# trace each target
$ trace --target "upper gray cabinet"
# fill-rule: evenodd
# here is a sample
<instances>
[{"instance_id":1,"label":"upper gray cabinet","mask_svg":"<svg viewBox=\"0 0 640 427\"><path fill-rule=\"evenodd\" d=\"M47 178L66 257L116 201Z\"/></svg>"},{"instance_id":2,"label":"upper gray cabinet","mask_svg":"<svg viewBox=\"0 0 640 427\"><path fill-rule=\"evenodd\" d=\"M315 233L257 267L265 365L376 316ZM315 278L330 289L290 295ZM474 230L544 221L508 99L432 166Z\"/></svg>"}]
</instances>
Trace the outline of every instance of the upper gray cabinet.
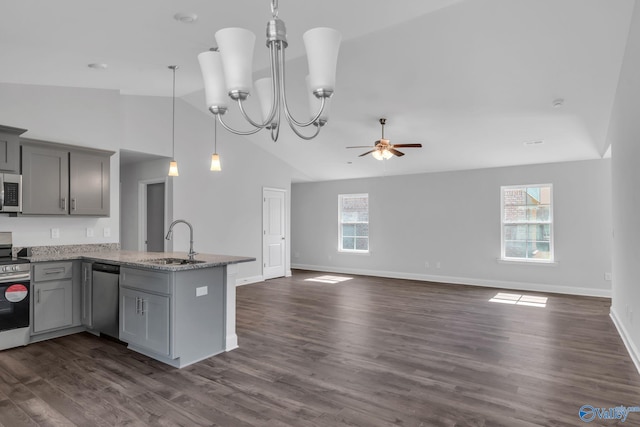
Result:
<instances>
[{"instance_id":1,"label":"upper gray cabinet","mask_svg":"<svg viewBox=\"0 0 640 427\"><path fill-rule=\"evenodd\" d=\"M109 216L110 183L110 158L113 152L50 143L41 141L22 139L23 215L66 215Z\"/></svg>"},{"instance_id":2,"label":"upper gray cabinet","mask_svg":"<svg viewBox=\"0 0 640 427\"><path fill-rule=\"evenodd\" d=\"M19 136L27 130L25 129L17 128L0 125L0 172L16 173L20 173L20 141Z\"/></svg>"}]
</instances>

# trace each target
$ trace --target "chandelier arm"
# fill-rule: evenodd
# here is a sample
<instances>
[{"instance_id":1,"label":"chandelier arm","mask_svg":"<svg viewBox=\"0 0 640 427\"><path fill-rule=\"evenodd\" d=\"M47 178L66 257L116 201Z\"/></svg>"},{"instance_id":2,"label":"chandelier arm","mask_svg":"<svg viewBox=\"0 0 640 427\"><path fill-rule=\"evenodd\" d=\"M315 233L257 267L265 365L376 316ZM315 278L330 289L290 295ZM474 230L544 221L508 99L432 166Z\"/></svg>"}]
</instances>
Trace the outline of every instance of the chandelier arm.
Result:
<instances>
[{"instance_id":1,"label":"chandelier arm","mask_svg":"<svg viewBox=\"0 0 640 427\"><path fill-rule=\"evenodd\" d=\"M261 129L265 127L269 124L269 122L265 123L258 123L251 119L246 112L243 106L243 100L239 99L237 100L240 111L242 115L251 125L260 129Z\"/></svg>"},{"instance_id":2,"label":"chandelier arm","mask_svg":"<svg viewBox=\"0 0 640 427\"><path fill-rule=\"evenodd\" d=\"M276 112L276 117L275 126L271 127L271 137L273 142L277 142L277 141L279 137L281 118L281 110L279 107Z\"/></svg>"},{"instance_id":3,"label":"chandelier arm","mask_svg":"<svg viewBox=\"0 0 640 427\"><path fill-rule=\"evenodd\" d=\"M322 126L316 125L316 130L314 134L310 136L306 136L301 133L300 132L296 127L292 126L290 126L296 135L302 139L306 140L310 140L314 138L320 133L321 127Z\"/></svg>"},{"instance_id":4,"label":"chandelier arm","mask_svg":"<svg viewBox=\"0 0 640 427\"><path fill-rule=\"evenodd\" d=\"M228 131L235 134L243 136L255 134L256 133L263 129L263 128L259 127L250 131L239 131L232 128L225 123L224 122L221 114L216 114L218 120L221 125Z\"/></svg>"},{"instance_id":5,"label":"chandelier arm","mask_svg":"<svg viewBox=\"0 0 640 427\"><path fill-rule=\"evenodd\" d=\"M293 118L289 111L286 95L285 86L285 60L284 49L282 49L279 57L280 81L280 89L282 100L283 107L286 118L292 128L295 125L301 127L306 127L311 125L318 121L323 112L325 107L325 103L326 99L323 97L321 97L321 105L320 110L313 119L307 122L299 122Z\"/></svg>"}]
</instances>

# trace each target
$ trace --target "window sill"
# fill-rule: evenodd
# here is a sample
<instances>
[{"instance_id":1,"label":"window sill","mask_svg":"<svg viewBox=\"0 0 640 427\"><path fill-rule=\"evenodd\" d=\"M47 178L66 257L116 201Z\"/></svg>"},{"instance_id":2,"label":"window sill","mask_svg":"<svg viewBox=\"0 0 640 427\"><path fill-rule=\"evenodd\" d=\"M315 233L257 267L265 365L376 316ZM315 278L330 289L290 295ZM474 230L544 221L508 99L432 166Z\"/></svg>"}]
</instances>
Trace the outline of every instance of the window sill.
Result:
<instances>
[{"instance_id":1,"label":"window sill","mask_svg":"<svg viewBox=\"0 0 640 427\"><path fill-rule=\"evenodd\" d=\"M338 249L338 253L341 254L348 254L369 256L370 255L370 251L358 251L346 250L342 250Z\"/></svg>"},{"instance_id":2,"label":"window sill","mask_svg":"<svg viewBox=\"0 0 640 427\"><path fill-rule=\"evenodd\" d=\"M537 265L555 267L558 265L558 261L534 260L528 260L530 261L525 260L511 259L498 258L497 261L500 264L524 265Z\"/></svg>"}]
</instances>

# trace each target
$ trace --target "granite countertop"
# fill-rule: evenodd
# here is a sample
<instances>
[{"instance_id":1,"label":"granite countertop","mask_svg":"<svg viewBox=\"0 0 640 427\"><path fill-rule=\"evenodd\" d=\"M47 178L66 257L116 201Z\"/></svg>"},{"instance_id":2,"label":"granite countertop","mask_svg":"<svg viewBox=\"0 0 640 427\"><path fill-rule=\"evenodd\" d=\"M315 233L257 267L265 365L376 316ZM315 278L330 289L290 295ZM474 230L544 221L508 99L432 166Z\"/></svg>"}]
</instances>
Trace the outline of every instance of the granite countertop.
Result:
<instances>
[{"instance_id":1,"label":"granite countertop","mask_svg":"<svg viewBox=\"0 0 640 427\"><path fill-rule=\"evenodd\" d=\"M223 255L207 254L197 254L194 259L202 262L191 264L169 265L155 264L147 261L162 258L173 258L188 259L187 252L145 252L118 250L113 251L79 252L49 253L39 254L23 258L28 260L33 263L38 262L74 260L83 260L108 263L122 266L135 267L139 267L156 270L171 271L181 271L216 267L239 263L255 261L255 258L247 257Z\"/></svg>"}]
</instances>

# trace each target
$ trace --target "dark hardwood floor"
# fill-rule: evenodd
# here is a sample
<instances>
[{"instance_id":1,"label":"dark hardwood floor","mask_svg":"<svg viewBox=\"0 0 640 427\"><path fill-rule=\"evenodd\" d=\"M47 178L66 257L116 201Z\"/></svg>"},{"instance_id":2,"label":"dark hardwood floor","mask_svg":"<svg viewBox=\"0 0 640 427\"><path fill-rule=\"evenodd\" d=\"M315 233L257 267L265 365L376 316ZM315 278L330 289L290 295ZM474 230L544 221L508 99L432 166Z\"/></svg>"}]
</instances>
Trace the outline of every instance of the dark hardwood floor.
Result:
<instances>
[{"instance_id":1,"label":"dark hardwood floor","mask_svg":"<svg viewBox=\"0 0 640 427\"><path fill-rule=\"evenodd\" d=\"M237 330L241 348L178 370L128 350L120 344L84 333L0 352L0 424L4 426L135 426L139 425L302 426L577 426L585 424L578 416L579 408L586 403L595 407L640 406L640 378L608 315L610 300L549 294L546 308L488 302L499 290L494 289L357 276L339 283L323 283L304 280L326 274L297 270L292 277L237 288ZM626 422L597 419L588 425L640 425L640 413L629 413Z\"/></svg>"}]
</instances>

